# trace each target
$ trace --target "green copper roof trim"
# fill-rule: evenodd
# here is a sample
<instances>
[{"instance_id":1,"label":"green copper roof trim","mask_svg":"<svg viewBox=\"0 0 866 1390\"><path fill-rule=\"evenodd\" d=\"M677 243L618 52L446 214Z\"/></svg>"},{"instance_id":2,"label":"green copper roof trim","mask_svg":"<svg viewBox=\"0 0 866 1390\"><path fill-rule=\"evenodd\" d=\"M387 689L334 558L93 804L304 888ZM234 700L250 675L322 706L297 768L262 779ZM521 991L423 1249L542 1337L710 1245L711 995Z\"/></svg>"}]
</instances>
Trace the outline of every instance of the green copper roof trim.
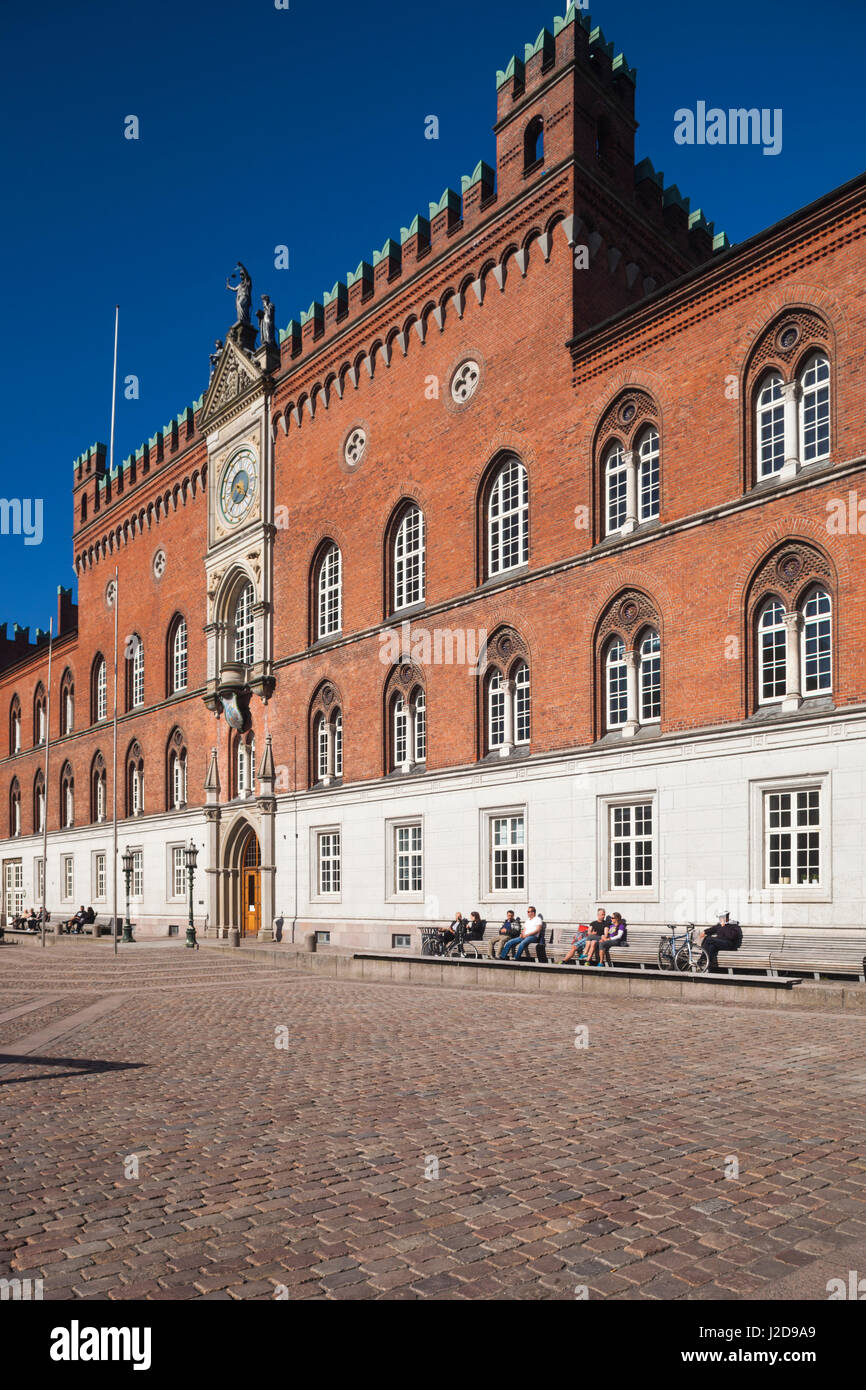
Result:
<instances>
[{"instance_id":1,"label":"green copper roof trim","mask_svg":"<svg viewBox=\"0 0 866 1390\"><path fill-rule=\"evenodd\" d=\"M358 265L355 271L348 274L346 280L347 288L361 280L373 270L367 261L361 261Z\"/></svg>"},{"instance_id":2,"label":"green copper roof trim","mask_svg":"<svg viewBox=\"0 0 866 1390\"><path fill-rule=\"evenodd\" d=\"M425 216L421 214L416 214L409 227L401 227L401 244L405 244L410 238L416 235L421 235L422 229L426 237L429 237L429 219Z\"/></svg>"},{"instance_id":3,"label":"green copper roof trim","mask_svg":"<svg viewBox=\"0 0 866 1390\"><path fill-rule=\"evenodd\" d=\"M513 55L508 64L505 71L497 70L496 82L497 90L508 81L515 78L522 82L525 78L525 65L523 59Z\"/></svg>"},{"instance_id":4,"label":"green copper roof trim","mask_svg":"<svg viewBox=\"0 0 866 1390\"><path fill-rule=\"evenodd\" d=\"M663 207L674 205L681 207L686 214L689 214L690 199L680 193L678 187L674 184L664 190L663 199Z\"/></svg>"},{"instance_id":5,"label":"green copper roof trim","mask_svg":"<svg viewBox=\"0 0 866 1390\"><path fill-rule=\"evenodd\" d=\"M343 282L337 280L331 290L326 292L323 297L323 306L326 307L338 298L341 289L345 291L346 287Z\"/></svg>"},{"instance_id":6,"label":"green copper roof trim","mask_svg":"<svg viewBox=\"0 0 866 1390\"><path fill-rule=\"evenodd\" d=\"M373 267L377 266L381 261L388 259L399 258L400 250L399 244L389 237L385 243L382 249L373 253Z\"/></svg>"},{"instance_id":7,"label":"green copper roof trim","mask_svg":"<svg viewBox=\"0 0 866 1390\"><path fill-rule=\"evenodd\" d=\"M713 251L722 251L728 249L731 244L726 233L723 231L714 235L713 240Z\"/></svg>"},{"instance_id":8,"label":"green copper roof trim","mask_svg":"<svg viewBox=\"0 0 866 1390\"><path fill-rule=\"evenodd\" d=\"M464 196L468 190L477 184L486 183L493 186L495 179L495 170L484 161L480 160L471 175L463 175L461 181L462 192Z\"/></svg>"},{"instance_id":9,"label":"green copper roof trim","mask_svg":"<svg viewBox=\"0 0 866 1390\"><path fill-rule=\"evenodd\" d=\"M449 210L453 210L460 202L460 196L452 189L446 188L437 203L431 202L429 206L429 213L431 222L435 216L444 211Z\"/></svg>"},{"instance_id":10,"label":"green copper roof trim","mask_svg":"<svg viewBox=\"0 0 866 1390\"><path fill-rule=\"evenodd\" d=\"M309 322L322 313L323 307L321 303L317 301L313 301L308 310L301 312L300 324L302 328Z\"/></svg>"},{"instance_id":11,"label":"green copper roof trim","mask_svg":"<svg viewBox=\"0 0 866 1390\"><path fill-rule=\"evenodd\" d=\"M590 31L590 49L601 49L612 61L614 54L614 47L613 43L606 40L601 26L597 26Z\"/></svg>"},{"instance_id":12,"label":"green copper roof trim","mask_svg":"<svg viewBox=\"0 0 866 1390\"><path fill-rule=\"evenodd\" d=\"M630 67L623 53L619 53L614 57L612 65L612 71L625 77L635 86L637 74L636 68Z\"/></svg>"},{"instance_id":13,"label":"green copper roof trim","mask_svg":"<svg viewBox=\"0 0 866 1390\"><path fill-rule=\"evenodd\" d=\"M651 159L647 157L642 160L635 168L635 183L639 182L647 178L656 183L659 188L663 188L663 184L664 177L662 172L656 171Z\"/></svg>"}]
</instances>

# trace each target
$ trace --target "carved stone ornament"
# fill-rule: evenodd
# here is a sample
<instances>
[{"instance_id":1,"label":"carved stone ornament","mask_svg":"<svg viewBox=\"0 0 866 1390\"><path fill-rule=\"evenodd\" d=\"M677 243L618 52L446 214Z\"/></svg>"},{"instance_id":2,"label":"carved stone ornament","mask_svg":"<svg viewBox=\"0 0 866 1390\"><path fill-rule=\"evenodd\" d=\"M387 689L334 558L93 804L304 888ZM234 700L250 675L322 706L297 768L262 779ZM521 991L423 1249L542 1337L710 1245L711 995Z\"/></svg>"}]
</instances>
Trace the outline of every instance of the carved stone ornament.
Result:
<instances>
[{"instance_id":1,"label":"carved stone ornament","mask_svg":"<svg viewBox=\"0 0 866 1390\"><path fill-rule=\"evenodd\" d=\"M803 543L791 543L765 561L755 578L751 591L752 601L758 600L766 594L781 589L790 593L800 590L805 583L820 580L832 586L833 576L829 563L819 551Z\"/></svg>"},{"instance_id":2,"label":"carved stone ornament","mask_svg":"<svg viewBox=\"0 0 866 1390\"><path fill-rule=\"evenodd\" d=\"M602 418L597 437L598 445L602 447L611 435L616 434L622 438L626 448L639 429L647 423L657 424L658 412L652 397L646 392L633 388L623 397L621 396L607 408Z\"/></svg>"},{"instance_id":3,"label":"carved stone ornament","mask_svg":"<svg viewBox=\"0 0 866 1390\"><path fill-rule=\"evenodd\" d=\"M332 686L326 685L323 689L321 695L321 700L326 709L330 707L334 701L334 691Z\"/></svg>"},{"instance_id":4,"label":"carved stone ornament","mask_svg":"<svg viewBox=\"0 0 866 1390\"><path fill-rule=\"evenodd\" d=\"M645 625L659 626L659 618L656 609L647 596L637 591L631 591L614 600L609 607L602 621L599 631L599 637L603 640L610 634L617 633L625 639L633 639L639 629Z\"/></svg>"},{"instance_id":5,"label":"carved stone ornament","mask_svg":"<svg viewBox=\"0 0 866 1390\"><path fill-rule=\"evenodd\" d=\"M507 628L495 637L492 644L488 644L488 656L491 663L501 668L504 673L516 656L528 659L528 649L526 643L514 629Z\"/></svg>"},{"instance_id":6,"label":"carved stone ornament","mask_svg":"<svg viewBox=\"0 0 866 1390\"><path fill-rule=\"evenodd\" d=\"M806 309L789 312L775 329L764 332L752 358L750 371L754 371L772 362L790 365L792 358L800 353L804 343L811 340L817 346L828 347L829 335L826 325L817 315Z\"/></svg>"}]
</instances>

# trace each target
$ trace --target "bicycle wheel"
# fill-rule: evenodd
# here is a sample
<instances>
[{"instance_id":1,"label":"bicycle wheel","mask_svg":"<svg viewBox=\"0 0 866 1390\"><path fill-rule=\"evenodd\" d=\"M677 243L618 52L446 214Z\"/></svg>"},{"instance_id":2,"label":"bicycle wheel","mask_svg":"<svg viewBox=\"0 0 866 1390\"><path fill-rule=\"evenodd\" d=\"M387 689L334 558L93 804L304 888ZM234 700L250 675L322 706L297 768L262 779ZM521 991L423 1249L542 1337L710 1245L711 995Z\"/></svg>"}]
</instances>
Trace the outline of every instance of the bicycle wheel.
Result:
<instances>
[{"instance_id":1,"label":"bicycle wheel","mask_svg":"<svg viewBox=\"0 0 866 1390\"><path fill-rule=\"evenodd\" d=\"M477 960L479 956L478 951L474 944L466 943L464 945L462 953L465 958Z\"/></svg>"},{"instance_id":2,"label":"bicycle wheel","mask_svg":"<svg viewBox=\"0 0 866 1390\"><path fill-rule=\"evenodd\" d=\"M658 950L658 961L659 969L663 971L672 971L675 969L671 941L669 938L664 937L660 939Z\"/></svg>"},{"instance_id":3,"label":"bicycle wheel","mask_svg":"<svg viewBox=\"0 0 866 1390\"><path fill-rule=\"evenodd\" d=\"M693 959L693 967L696 972L701 973L707 973L709 969L709 957L707 951L702 948L694 950Z\"/></svg>"},{"instance_id":4,"label":"bicycle wheel","mask_svg":"<svg viewBox=\"0 0 866 1390\"><path fill-rule=\"evenodd\" d=\"M691 951L688 945L683 945L677 952L675 959L675 966L677 971L685 973L693 969L695 957Z\"/></svg>"}]
</instances>

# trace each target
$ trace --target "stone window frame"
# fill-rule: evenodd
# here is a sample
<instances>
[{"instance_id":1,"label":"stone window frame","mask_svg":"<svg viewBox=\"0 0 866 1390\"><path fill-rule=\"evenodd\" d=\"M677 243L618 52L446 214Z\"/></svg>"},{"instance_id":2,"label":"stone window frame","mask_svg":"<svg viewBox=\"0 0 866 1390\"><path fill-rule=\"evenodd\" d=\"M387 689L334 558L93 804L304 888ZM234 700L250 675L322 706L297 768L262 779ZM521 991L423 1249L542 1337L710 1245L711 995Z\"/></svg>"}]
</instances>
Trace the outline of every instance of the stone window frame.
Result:
<instances>
[{"instance_id":1,"label":"stone window frame","mask_svg":"<svg viewBox=\"0 0 866 1390\"><path fill-rule=\"evenodd\" d=\"M597 798L597 843L598 851L596 900L600 902L611 899L617 899L623 902L640 902L657 903L661 901L661 865L659 853L660 839L658 788L650 788L600 794ZM652 882L649 886L613 887L612 853L613 849L612 812L618 808L644 806L651 805L652 823L651 837L652 849Z\"/></svg>"},{"instance_id":2,"label":"stone window frame","mask_svg":"<svg viewBox=\"0 0 866 1390\"><path fill-rule=\"evenodd\" d=\"M620 591L606 604L596 629L595 640L594 716L596 740L618 733L625 739L633 737L643 727L663 727L665 716L665 632L660 608L650 595L636 588L629 588ZM642 720L641 644L650 629L658 633L660 648L660 716ZM612 643L618 639L624 644L627 673L627 718L623 724L608 727L608 680L607 659Z\"/></svg>"},{"instance_id":3,"label":"stone window frame","mask_svg":"<svg viewBox=\"0 0 866 1390\"><path fill-rule=\"evenodd\" d=\"M771 705L778 705L782 713L795 713L808 699L833 698L834 691L840 687L838 637L838 580L830 558L818 546L798 539L789 539L775 546L757 566L746 592L743 621L746 638L746 703L749 716ZM804 694L803 608L810 595L817 587L826 590L831 603L831 685L830 690ZM761 668L757 618L771 597L778 598L784 609L787 629L786 694L768 699L761 697Z\"/></svg>"},{"instance_id":4,"label":"stone window frame","mask_svg":"<svg viewBox=\"0 0 866 1390\"><path fill-rule=\"evenodd\" d=\"M342 784L343 778L341 760L341 773L337 775L337 733L339 728L341 749L343 754L342 742L344 730L343 703L339 688L333 680L325 679L317 688L311 700L308 712L308 785L311 790L319 790ZM320 776L319 741L320 720L328 737L327 767L334 769Z\"/></svg>"},{"instance_id":5,"label":"stone window frame","mask_svg":"<svg viewBox=\"0 0 866 1390\"><path fill-rule=\"evenodd\" d=\"M601 413L593 441L594 503L594 544L623 536L657 523L662 515L664 504L664 441L661 410L656 397L643 387L631 386L619 391ZM650 430L656 433L659 481L658 514L645 518L641 517L642 485L640 450L643 440ZM608 466L612 450L617 445L621 451L626 478L625 519L622 525L614 528L608 527Z\"/></svg>"},{"instance_id":6,"label":"stone window frame","mask_svg":"<svg viewBox=\"0 0 866 1390\"><path fill-rule=\"evenodd\" d=\"M758 486L783 482L798 475L805 468L825 466L833 461L836 444L837 380L835 334L824 315L807 305L790 305L773 316L757 336L744 367L741 386L743 447L743 491L747 492ZM802 460L801 381L810 362L817 353L825 354L829 363L829 422L830 440L828 454L804 464ZM769 376L775 371L782 379L784 445L782 469L761 477L759 471L758 397ZM796 330L796 336L789 345L783 345L784 334Z\"/></svg>"},{"instance_id":7,"label":"stone window frame","mask_svg":"<svg viewBox=\"0 0 866 1390\"><path fill-rule=\"evenodd\" d=\"M749 779L749 901L767 904L768 896L782 903L833 903L833 857L832 772L826 770L808 774L790 774ZM768 886L765 880L766 853L765 830L765 797L774 792L794 793L817 789L820 793L820 849L822 876L818 884L783 884Z\"/></svg>"},{"instance_id":8,"label":"stone window frame","mask_svg":"<svg viewBox=\"0 0 866 1390\"><path fill-rule=\"evenodd\" d=\"M383 762L385 775L407 775L424 772L427 765L429 727L427 705L426 672L416 662L401 662L392 668L386 681L383 696L384 717L383 722L384 741ZM397 708L401 699L404 705L406 722L406 744L407 758L398 764L396 730ZM425 756L423 760L418 758L417 703L420 694L424 701Z\"/></svg>"}]
</instances>

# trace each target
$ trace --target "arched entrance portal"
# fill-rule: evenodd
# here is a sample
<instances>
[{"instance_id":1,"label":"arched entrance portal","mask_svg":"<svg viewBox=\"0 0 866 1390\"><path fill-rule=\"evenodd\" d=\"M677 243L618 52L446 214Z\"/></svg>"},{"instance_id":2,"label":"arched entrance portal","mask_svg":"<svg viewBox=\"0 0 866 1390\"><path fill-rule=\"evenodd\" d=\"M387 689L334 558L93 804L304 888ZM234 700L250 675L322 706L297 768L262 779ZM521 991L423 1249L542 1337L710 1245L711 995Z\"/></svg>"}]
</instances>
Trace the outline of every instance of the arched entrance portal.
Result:
<instances>
[{"instance_id":1,"label":"arched entrance portal","mask_svg":"<svg viewBox=\"0 0 866 1390\"><path fill-rule=\"evenodd\" d=\"M241 845L240 857L241 873L241 935L249 937L258 936L261 924L261 856L259 842L254 830L250 830L246 838Z\"/></svg>"}]
</instances>

